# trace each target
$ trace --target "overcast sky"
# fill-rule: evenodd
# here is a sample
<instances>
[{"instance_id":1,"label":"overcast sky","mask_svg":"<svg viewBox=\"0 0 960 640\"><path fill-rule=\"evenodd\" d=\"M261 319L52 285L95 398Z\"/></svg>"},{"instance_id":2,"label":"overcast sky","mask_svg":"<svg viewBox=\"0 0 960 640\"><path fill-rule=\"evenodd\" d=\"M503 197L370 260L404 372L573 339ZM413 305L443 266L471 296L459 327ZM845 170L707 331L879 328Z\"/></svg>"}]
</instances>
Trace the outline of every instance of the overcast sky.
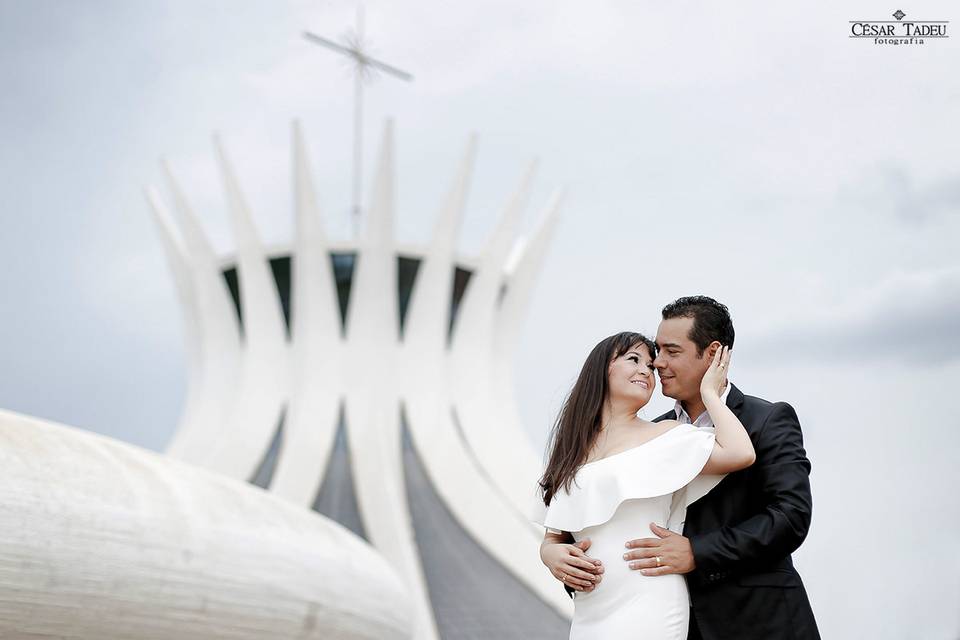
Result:
<instances>
[{"instance_id":1,"label":"overcast sky","mask_svg":"<svg viewBox=\"0 0 960 640\"><path fill-rule=\"evenodd\" d=\"M417 76L413 84L382 77L368 89L366 157L370 168L384 117L396 118L399 240L424 242L470 133L479 135L479 154L460 245L467 255L480 248L528 160L541 159L527 227L556 186L568 190L561 221L527 319L515 366L523 416L538 447L590 346L612 332L628 329L655 332L661 306L681 294L708 293L730 305L738 332L732 379L747 393L792 402L800 415L813 468L814 522L808 540L796 557L826 638L957 640L960 629L960 526L957 386L960 382L960 259L956 251L960 228L960 35L915 46L885 46L848 38L850 19L886 20L898 7L915 20L960 20L955 2L895 6L864 2L768 3L488 1L458 2L367 2L367 31L377 55ZM102 433L162 451L180 414L185 388L185 363L175 290L140 189L161 182L158 159L168 158L219 252L233 248L209 136L221 132L266 242L286 242L291 233L290 122L301 118L330 234L343 238L348 230L351 94L350 70L342 61L298 37L304 28L338 38L355 21L353 2L72 2L0 0L0 267L0 406ZM672 404L660 397L647 412L652 417Z\"/></svg>"}]
</instances>

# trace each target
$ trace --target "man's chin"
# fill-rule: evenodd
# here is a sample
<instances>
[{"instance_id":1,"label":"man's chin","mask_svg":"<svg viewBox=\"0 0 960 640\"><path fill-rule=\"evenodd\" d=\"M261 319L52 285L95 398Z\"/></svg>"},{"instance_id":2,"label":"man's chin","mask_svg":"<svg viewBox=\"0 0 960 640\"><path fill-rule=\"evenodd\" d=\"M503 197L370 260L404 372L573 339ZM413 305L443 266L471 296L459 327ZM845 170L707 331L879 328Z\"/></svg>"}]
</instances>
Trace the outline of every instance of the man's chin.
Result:
<instances>
[{"instance_id":1,"label":"man's chin","mask_svg":"<svg viewBox=\"0 0 960 640\"><path fill-rule=\"evenodd\" d=\"M675 400L678 399L673 388L675 385L664 385L662 379L660 387L661 392L664 396Z\"/></svg>"}]
</instances>

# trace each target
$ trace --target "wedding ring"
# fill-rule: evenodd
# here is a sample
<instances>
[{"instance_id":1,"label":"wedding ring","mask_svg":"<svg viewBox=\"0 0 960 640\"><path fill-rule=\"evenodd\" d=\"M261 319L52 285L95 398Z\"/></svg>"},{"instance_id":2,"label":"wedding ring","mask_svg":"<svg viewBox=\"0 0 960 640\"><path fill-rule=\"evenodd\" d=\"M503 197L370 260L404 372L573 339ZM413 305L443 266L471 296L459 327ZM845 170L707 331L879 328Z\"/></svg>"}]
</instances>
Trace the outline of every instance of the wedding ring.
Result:
<instances>
[{"instance_id":1,"label":"wedding ring","mask_svg":"<svg viewBox=\"0 0 960 640\"><path fill-rule=\"evenodd\" d=\"M660 556L656 556L657 567L660 567L661 565L661 558Z\"/></svg>"}]
</instances>

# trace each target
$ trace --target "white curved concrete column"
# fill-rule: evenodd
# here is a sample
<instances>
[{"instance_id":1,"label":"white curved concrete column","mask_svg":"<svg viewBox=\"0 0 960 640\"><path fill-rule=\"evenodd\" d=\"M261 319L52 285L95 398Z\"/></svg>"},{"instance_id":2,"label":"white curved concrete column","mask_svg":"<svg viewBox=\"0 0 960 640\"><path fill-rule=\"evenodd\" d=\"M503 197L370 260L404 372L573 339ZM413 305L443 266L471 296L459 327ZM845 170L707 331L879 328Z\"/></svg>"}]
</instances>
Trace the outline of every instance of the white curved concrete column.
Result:
<instances>
[{"instance_id":1,"label":"white curved concrete column","mask_svg":"<svg viewBox=\"0 0 960 640\"><path fill-rule=\"evenodd\" d=\"M453 516L475 541L520 581L564 615L571 616L572 608L568 596L556 588L556 581L543 569L537 549L542 539L542 530L530 526L525 516L517 517L505 496L492 485L459 436L451 414L452 403L448 352L445 346L453 286L456 243L475 154L475 141L471 139L460 169L436 223L433 235L423 258L409 304L400 361L403 365L401 381L405 406L412 437L431 483ZM499 273L512 236L512 226L521 207L514 197L514 206L508 209L494 236L490 260ZM490 309L494 307L500 279L495 279L489 298ZM465 373L474 384L479 372L475 369ZM494 317L492 312L482 315L490 326ZM511 449L513 441L501 442L501 449ZM476 318L464 314L459 321L473 322ZM492 342L492 325L487 334ZM463 306L460 313L468 313L469 309ZM491 406L487 416L495 415ZM476 282L472 279L468 293ZM475 301L484 299L474 294Z\"/></svg>"},{"instance_id":2,"label":"white curved concrete column","mask_svg":"<svg viewBox=\"0 0 960 640\"><path fill-rule=\"evenodd\" d=\"M373 549L335 523L250 486L104 437L0 410L0 570L0 637L117 640L205 640L216 637L235 640L290 639L355 639L408 638L412 620L406 586Z\"/></svg>"},{"instance_id":3,"label":"white curved concrete column","mask_svg":"<svg viewBox=\"0 0 960 640\"><path fill-rule=\"evenodd\" d=\"M196 354L189 356L198 362L198 374L189 381L188 398L199 397L199 402L190 401L189 409L192 415L183 421L168 446L167 453L173 457L191 462L199 462L223 432L236 390L240 365L240 336L233 305L215 255L204 232L167 164L163 161L162 165L173 201L190 275L192 287L191 308L196 320L200 344Z\"/></svg>"},{"instance_id":4,"label":"white curved concrete column","mask_svg":"<svg viewBox=\"0 0 960 640\"><path fill-rule=\"evenodd\" d=\"M453 278L456 246L476 154L476 136L471 136L453 184L440 210L428 248L421 261L407 310L401 361L405 367L413 369L402 379L409 390L407 398L424 392L437 393L437 387L426 382L439 383L444 394L435 396L435 400L450 401L445 392L447 384L447 339L451 301L453 294Z\"/></svg>"},{"instance_id":5,"label":"white curved concrete column","mask_svg":"<svg viewBox=\"0 0 960 640\"><path fill-rule=\"evenodd\" d=\"M199 321L196 310L195 295L190 269L184 249L170 217L156 189L148 188L145 193L166 258L172 274L180 305L187 364L187 389L179 423L175 433L186 434L203 428L204 417L197 414L206 399L201 383L203 370L201 357L202 341L200 335ZM214 424L211 428L216 429L218 425Z\"/></svg>"},{"instance_id":6,"label":"white curved concrete column","mask_svg":"<svg viewBox=\"0 0 960 640\"><path fill-rule=\"evenodd\" d=\"M370 209L366 212L366 230L359 244L347 316L346 359L343 367L348 385L346 396L346 421L358 505L370 540L404 579L414 598L415 622L414 638L426 640L436 639L437 633L410 521L404 482L399 416L399 390L396 383L399 325L397 291L397 262L393 233L394 177L392 123L388 121L385 128L377 173L374 182Z\"/></svg>"},{"instance_id":7,"label":"white curved concrete column","mask_svg":"<svg viewBox=\"0 0 960 640\"><path fill-rule=\"evenodd\" d=\"M342 350L335 278L329 253L329 248L310 174L310 168L299 122L293 125L293 154L295 209L295 226L292 256L291 313L291 336L292 392L285 425L284 442L270 490L304 507L312 504L324 475L336 429L341 387L338 374L341 364Z\"/></svg>"},{"instance_id":8,"label":"white curved concrete column","mask_svg":"<svg viewBox=\"0 0 960 640\"><path fill-rule=\"evenodd\" d=\"M532 161L500 217L492 234L481 253L478 266L473 275L461 302L461 313L452 339L453 357L458 367L462 368L477 357L489 358L493 337L493 320L495 316L500 288L505 279L504 266L514 239L517 223L526 206L537 163Z\"/></svg>"},{"instance_id":9,"label":"white curved concrete column","mask_svg":"<svg viewBox=\"0 0 960 640\"><path fill-rule=\"evenodd\" d=\"M507 290L499 309L495 325L495 336L494 345L497 361L505 363L508 355L512 353L518 343L524 317L545 257L557 225L559 210L563 200L563 191L557 191L550 198L547 205L542 211L532 232L522 240L522 250L507 275Z\"/></svg>"},{"instance_id":10,"label":"white curved concrete column","mask_svg":"<svg viewBox=\"0 0 960 640\"><path fill-rule=\"evenodd\" d=\"M567 619L573 615L573 602L539 560L539 547L543 538L543 527L530 525L529 516L518 517L508 499L491 485L476 461L465 449L450 415L437 416L433 408L418 403L408 405L409 424L426 471L434 488L444 501L446 507L457 521L482 548L514 577ZM528 490L527 507L529 512L533 490ZM508 443L503 448L513 446Z\"/></svg>"},{"instance_id":11,"label":"white curved concrete column","mask_svg":"<svg viewBox=\"0 0 960 640\"><path fill-rule=\"evenodd\" d=\"M236 255L243 323L243 354L237 393L227 427L204 460L204 465L234 478L247 479L251 477L268 449L283 408L289 397L289 366L286 339L286 330L276 286L265 250L254 227L248 207L241 193L231 166L219 139L214 139L228 202L228 210L237 250Z\"/></svg>"},{"instance_id":12,"label":"white curved concrete column","mask_svg":"<svg viewBox=\"0 0 960 640\"><path fill-rule=\"evenodd\" d=\"M557 191L551 196L534 229L524 243L520 254L508 276L506 293L498 311L495 327L493 350L495 364L493 394L501 401L497 403L498 417L497 424L509 432L520 435L529 446L537 460L536 466L538 479L544 466L544 452L533 450L531 440L523 426L518 410L512 358L517 350L525 316L544 260L557 226L559 210L563 200L563 191ZM535 486L535 482L524 486Z\"/></svg>"},{"instance_id":13,"label":"white curved concrete column","mask_svg":"<svg viewBox=\"0 0 960 640\"><path fill-rule=\"evenodd\" d=\"M517 222L527 202L536 164L532 162L504 211L492 236L481 256L480 263L465 293L455 331L452 356L454 364L454 395L460 423L472 449L490 478L512 505L515 518L527 522L531 486L535 483L540 472L540 460L524 431L510 428L501 422L499 406L504 400L495 394L496 376L501 367L495 362L494 331L500 294L506 279L505 269Z\"/></svg>"}]
</instances>

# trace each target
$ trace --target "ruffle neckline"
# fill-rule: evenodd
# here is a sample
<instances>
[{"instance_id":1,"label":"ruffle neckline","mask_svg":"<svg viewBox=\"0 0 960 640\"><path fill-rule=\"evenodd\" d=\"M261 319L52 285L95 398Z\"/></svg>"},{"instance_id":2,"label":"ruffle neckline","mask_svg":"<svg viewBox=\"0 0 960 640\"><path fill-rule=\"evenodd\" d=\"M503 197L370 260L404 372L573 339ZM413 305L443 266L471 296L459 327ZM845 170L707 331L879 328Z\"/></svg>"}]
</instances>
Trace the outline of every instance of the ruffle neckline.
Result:
<instances>
[{"instance_id":1,"label":"ruffle neckline","mask_svg":"<svg viewBox=\"0 0 960 640\"><path fill-rule=\"evenodd\" d=\"M593 465L633 452L633 451L649 445L653 445L657 441L667 436L677 428L674 427L658 435L643 443L593 461L586 463L581 466L581 470L591 465Z\"/></svg>"},{"instance_id":2,"label":"ruffle neckline","mask_svg":"<svg viewBox=\"0 0 960 640\"><path fill-rule=\"evenodd\" d=\"M609 521L623 501L631 499L652 498L670 494L685 487L699 475L709 458L714 446L714 429L696 427L688 424L680 424L644 443L581 466L568 493L562 489L554 495L549 507L544 506L541 497L532 512L532 520L546 527L570 532L574 532Z\"/></svg>"}]
</instances>

